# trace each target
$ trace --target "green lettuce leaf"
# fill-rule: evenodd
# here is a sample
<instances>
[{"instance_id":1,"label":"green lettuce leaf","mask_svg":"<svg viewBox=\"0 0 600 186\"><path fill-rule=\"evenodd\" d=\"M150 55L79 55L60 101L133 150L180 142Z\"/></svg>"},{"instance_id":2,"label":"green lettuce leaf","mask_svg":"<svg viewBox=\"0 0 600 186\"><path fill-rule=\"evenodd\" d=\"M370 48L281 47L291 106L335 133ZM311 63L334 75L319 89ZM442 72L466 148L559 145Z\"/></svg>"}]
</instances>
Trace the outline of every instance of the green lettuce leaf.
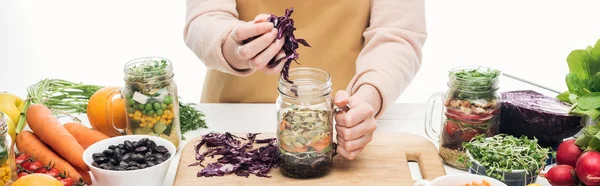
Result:
<instances>
[{"instance_id":1,"label":"green lettuce leaf","mask_svg":"<svg viewBox=\"0 0 600 186\"><path fill-rule=\"evenodd\" d=\"M587 94L578 98L578 107L584 110L595 109L600 108L600 92L594 92Z\"/></svg>"},{"instance_id":2,"label":"green lettuce leaf","mask_svg":"<svg viewBox=\"0 0 600 186\"><path fill-rule=\"evenodd\" d=\"M590 52L589 52L585 50L574 50L567 56L567 61L570 72L571 73L575 74L580 80L589 79L589 74L587 68L588 68L587 61L589 60L590 56Z\"/></svg>"}]
</instances>

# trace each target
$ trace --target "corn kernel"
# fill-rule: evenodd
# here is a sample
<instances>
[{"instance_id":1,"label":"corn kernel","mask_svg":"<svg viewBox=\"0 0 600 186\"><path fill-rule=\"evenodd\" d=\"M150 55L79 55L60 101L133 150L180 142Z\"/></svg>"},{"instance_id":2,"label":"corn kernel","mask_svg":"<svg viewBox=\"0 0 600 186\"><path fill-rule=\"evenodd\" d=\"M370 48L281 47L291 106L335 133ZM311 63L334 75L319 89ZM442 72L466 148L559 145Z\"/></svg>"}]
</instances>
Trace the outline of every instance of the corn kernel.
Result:
<instances>
[{"instance_id":1,"label":"corn kernel","mask_svg":"<svg viewBox=\"0 0 600 186\"><path fill-rule=\"evenodd\" d=\"M133 113L129 113L128 115L129 117L133 117L135 115Z\"/></svg>"},{"instance_id":2,"label":"corn kernel","mask_svg":"<svg viewBox=\"0 0 600 186\"><path fill-rule=\"evenodd\" d=\"M142 114L143 113L138 110L137 109L134 113L134 115L141 116Z\"/></svg>"},{"instance_id":3,"label":"corn kernel","mask_svg":"<svg viewBox=\"0 0 600 186\"><path fill-rule=\"evenodd\" d=\"M168 120L167 120L166 124L168 125L172 123L172 120L170 119Z\"/></svg>"},{"instance_id":4,"label":"corn kernel","mask_svg":"<svg viewBox=\"0 0 600 186\"><path fill-rule=\"evenodd\" d=\"M164 124L166 124L166 119L161 119L160 122Z\"/></svg>"}]
</instances>

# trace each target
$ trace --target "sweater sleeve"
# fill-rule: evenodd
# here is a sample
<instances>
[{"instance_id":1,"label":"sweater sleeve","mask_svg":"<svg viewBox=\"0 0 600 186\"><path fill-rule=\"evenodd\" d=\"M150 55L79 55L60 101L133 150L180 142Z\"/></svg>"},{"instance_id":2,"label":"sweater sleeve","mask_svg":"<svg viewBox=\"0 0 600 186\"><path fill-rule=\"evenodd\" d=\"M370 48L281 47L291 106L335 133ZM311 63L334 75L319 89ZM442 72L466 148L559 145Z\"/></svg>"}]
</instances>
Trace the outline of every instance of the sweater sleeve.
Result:
<instances>
[{"instance_id":1,"label":"sweater sleeve","mask_svg":"<svg viewBox=\"0 0 600 186\"><path fill-rule=\"evenodd\" d=\"M243 22L238 19L239 15L236 9L236 4L235 0L187 0L186 21L184 32L184 39L186 44L199 59L209 68L215 69L223 72L241 76L250 75L253 70L249 70L239 71L231 67L224 57L222 51L222 46L226 38L234 26Z\"/></svg>"},{"instance_id":2,"label":"sweater sleeve","mask_svg":"<svg viewBox=\"0 0 600 186\"><path fill-rule=\"evenodd\" d=\"M376 119L393 103L410 83L420 68L422 57L422 48L425 42L427 36L426 29L424 5L424 0L372 0L370 23L368 28L364 31L363 36L365 40L364 47L357 58L356 65L356 74L351 81L346 90L353 95L363 85L370 85L376 88L379 92L382 102L381 107L376 115Z\"/></svg>"}]
</instances>

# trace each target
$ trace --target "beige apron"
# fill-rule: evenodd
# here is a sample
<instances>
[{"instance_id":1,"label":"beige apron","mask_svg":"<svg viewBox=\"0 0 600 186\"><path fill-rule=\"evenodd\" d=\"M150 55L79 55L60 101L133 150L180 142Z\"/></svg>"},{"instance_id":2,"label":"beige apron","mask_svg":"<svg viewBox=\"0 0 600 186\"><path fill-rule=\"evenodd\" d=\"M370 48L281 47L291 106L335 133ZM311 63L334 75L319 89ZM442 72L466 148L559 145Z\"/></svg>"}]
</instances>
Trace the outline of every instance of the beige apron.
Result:
<instances>
[{"instance_id":1,"label":"beige apron","mask_svg":"<svg viewBox=\"0 0 600 186\"><path fill-rule=\"evenodd\" d=\"M292 15L297 29L295 33L295 37L306 39L312 48L300 46L298 50L300 66L292 62L291 68L300 67L308 67L322 69L330 73L332 78L333 92L345 89L355 73L355 63L358 55L363 47L364 41L362 34L368 25L370 12L371 0L237 0L237 10L240 16L240 20L251 21L259 14L273 14L281 17L287 8L293 7L295 11ZM206 76L201 102L206 103L274 103L278 95L277 87L279 75L265 74L261 70L247 77L241 77L209 69Z\"/></svg>"}]
</instances>

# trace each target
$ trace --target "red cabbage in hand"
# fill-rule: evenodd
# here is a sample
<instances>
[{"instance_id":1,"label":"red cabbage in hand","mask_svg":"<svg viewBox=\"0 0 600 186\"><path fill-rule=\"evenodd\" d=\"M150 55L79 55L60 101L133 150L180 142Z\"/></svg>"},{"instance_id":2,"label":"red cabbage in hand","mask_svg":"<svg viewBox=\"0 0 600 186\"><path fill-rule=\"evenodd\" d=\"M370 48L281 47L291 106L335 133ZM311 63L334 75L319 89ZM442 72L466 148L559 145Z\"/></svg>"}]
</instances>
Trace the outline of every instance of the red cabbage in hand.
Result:
<instances>
[{"instance_id":1,"label":"red cabbage in hand","mask_svg":"<svg viewBox=\"0 0 600 186\"><path fill-rule=\"evenodd\" d=\"M553 97L546 96L531 90L524 91L512 91L502 93L502 98L500 130L501 133L509 134L515 136L520 136L524 135L530 137L536 137L539 141L541 145L548 146L554 146L561 142L565 138L570 137L580 131L583 127L580 116L569 115L570 105L564 103Z\"/></svg>"},{"instance_id":2,"label":"red cabbage in hand","mask_svg":"<svg viewBox=\"0 0 600 186\"><path fill-rule=\"evenodd\" d=\"M248 133L246 138L241 138L229 133L222 134L218 133L210 133L203 136L202 140L195 146L196 156L197 162L188 166L203 166L204 168L196 174L200 177L224 176L226 174L233 173L239 176L247 177L251 174L261 177L269 177L268 172L279 165L279 157L275 138L261 139L256 140L257 133ZM216 162L210 163L205 167L201 164L207 156L212 158L217 155L222 155ZM268 145L252 150L254 143ZM208 150L201 153L200 150L205 144ZM248 140L243 144L238 139Z\"/></svg>"},{"instance_id":3,"label":"red cabbage in hand","mask_svg":"<svg viewBox=\"0 0 600 186\"><path fill-rule=\"evenodd\" d=\"M272 14L267 20L275 25L273 26L278 29L277 39L284 38L284 44L282 48L286 56L280 59L271 59L267 65L267 67L272 68L278 65L281 61L285 61L285 63L281 73L285 80L291 83L294 83L288 79L289 75L288 74L292 60L299 64L297 60L299 57L299 53L295 50L299 48L299 43L307 47L311 47L305 39L299 39L295 38L294 33L296 29L294 25L294 20L290 17L294 10L295 9L291 8L285 10L285 15L279 17ZM249 42L257 38L259 36L256 36L243 41L244 44Z\"/></svg>"}]
</instances>

